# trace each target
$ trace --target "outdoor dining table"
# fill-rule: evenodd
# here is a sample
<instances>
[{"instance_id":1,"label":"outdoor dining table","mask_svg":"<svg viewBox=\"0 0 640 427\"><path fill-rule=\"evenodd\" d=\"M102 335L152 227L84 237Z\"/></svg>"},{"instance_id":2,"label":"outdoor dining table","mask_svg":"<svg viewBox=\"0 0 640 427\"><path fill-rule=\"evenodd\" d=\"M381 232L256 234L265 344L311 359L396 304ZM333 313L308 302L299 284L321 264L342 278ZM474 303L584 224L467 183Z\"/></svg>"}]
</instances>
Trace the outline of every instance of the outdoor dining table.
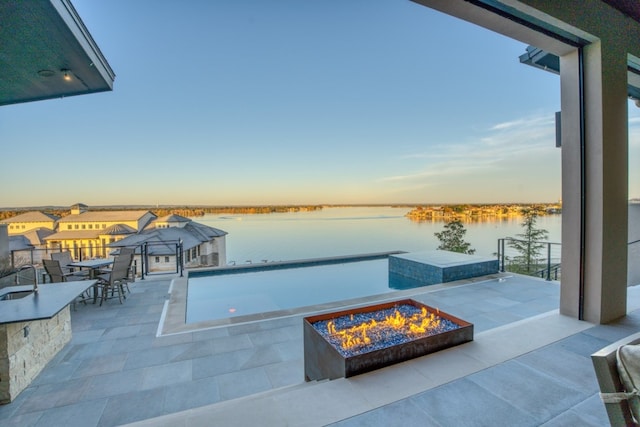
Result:
<instances>
[{"instance_id":1,"label":"outdoor dining table","mask_svg":"<svg viewBox=\"0 0 640 427\"><path fill-rule=\"evenodd\" d=\"M96 259L91 259L75 262L68 264L68 266L76 268L85 269L89 269L89 278L94 280L97 276L97 274L101 268L106 267L114 263L114 258L98 258ZM93 288L93 302L96 303L98 295L97 283Z\"/></svg>"},{"instance_id":2,"label":"outdoor dining table","mask_svg":"<svg viewBox=\"0 0 640 427\"><path fill-rule=\"evenodd\" d=\"M92 259L75 262L68 264L68 266L83 269L89 269L89 276L91 279L95 278L97 272L102 268L112 264L115 260L112 258L98 258L96 259Z\"/></svg>"}]
</instances>

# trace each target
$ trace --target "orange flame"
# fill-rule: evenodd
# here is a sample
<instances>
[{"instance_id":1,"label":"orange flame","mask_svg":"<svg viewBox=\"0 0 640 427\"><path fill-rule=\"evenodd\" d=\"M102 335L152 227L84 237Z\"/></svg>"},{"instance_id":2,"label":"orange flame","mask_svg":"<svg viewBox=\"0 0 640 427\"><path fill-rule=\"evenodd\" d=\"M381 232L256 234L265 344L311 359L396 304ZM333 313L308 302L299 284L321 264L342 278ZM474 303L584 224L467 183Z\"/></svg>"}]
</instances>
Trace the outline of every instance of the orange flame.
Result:
<instances>
[{"instance_id":1,"label":"orange flame","mask_svg":"<svg viewBox=\"0 0 640 427\"><path fill-rule=\"evenodd\" d=\"M440 318L434 313L429 313L426 308L422 307L421 312L413 314L409 317L404 316L397 308L393 316L387 316L384 321L376 322L375 319L339 331L332 320L327 322L327 332L331 335L339 339L341 347L346 350L370 344L371 340L370 336L381 336L384 330L393 329L409 336L413 336L425 333L432 329L438 328L440 324Z\"/></svg>"}]
</instances>

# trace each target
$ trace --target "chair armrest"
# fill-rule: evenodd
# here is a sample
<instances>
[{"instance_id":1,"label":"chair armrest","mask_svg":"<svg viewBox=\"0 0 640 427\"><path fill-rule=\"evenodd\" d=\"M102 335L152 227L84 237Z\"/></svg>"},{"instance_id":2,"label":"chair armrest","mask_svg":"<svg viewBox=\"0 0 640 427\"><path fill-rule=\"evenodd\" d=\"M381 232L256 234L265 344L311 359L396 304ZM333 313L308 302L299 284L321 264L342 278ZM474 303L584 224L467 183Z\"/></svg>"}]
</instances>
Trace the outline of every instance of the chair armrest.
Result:
<instances>
[{"instance_id":1,"label":"chair armrest","mask_svg":"<svg viewBox=\"0 0 640 427\"><path fill-rule=\"evenodd\" d=\"M640 333L636 333L609 345L591 355L593 365L600 389L600 393L615 393L625 391L618 374L616 352L619 347L623 345L640 343ZM605 406L609 420L612 426L637 426L633 421L627 400L613 403L605 403Z\"/></svg>"}]
</instances>

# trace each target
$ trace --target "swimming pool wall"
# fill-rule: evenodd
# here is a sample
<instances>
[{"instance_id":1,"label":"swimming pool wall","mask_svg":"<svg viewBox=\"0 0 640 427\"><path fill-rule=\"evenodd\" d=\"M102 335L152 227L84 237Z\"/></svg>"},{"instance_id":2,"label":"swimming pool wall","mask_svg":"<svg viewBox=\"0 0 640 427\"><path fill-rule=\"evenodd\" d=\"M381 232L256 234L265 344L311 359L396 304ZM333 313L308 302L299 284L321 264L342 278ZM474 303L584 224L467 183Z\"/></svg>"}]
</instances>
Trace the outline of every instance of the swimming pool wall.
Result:
<instances>
[{"instance_id":1,"label":"swimming pool wall","mask_svg":"<svg viewBox=\"0 0 640 427\"><path fill-rule=\"evenodd\" d=\"M403 251L392 251L388 252L355 255L297 260L244 265L197 269L190 269L187 273L187 278L205 277L210 276L266 271L325 265L364 261L387 258L391 255L407 253Z\"/></svg>"}]
</instances>

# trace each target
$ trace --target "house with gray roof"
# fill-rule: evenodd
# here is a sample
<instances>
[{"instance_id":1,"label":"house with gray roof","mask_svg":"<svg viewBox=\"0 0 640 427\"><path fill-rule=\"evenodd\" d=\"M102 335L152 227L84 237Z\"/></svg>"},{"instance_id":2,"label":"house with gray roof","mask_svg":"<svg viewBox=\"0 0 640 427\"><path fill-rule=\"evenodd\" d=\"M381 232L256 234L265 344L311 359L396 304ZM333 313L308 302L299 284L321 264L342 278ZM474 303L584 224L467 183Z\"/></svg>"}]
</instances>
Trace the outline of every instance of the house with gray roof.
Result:
<instances>
[{"instance_id":1,"label":"house with gray roof","mask_svg":"<svg viewBox=\"0 0 640 427\"><path fill-rule=\"evenodd\" d=\"M226 237L228 233L222 230L199 223L178 215L169 215L155 220L151 225L137 234L133 234L108 246L113 248L124 247L136 247L136 256L140 259L144 247L145 263L149 271L169 271L175 269L178 261L176 258L177 248L181 247L181 254L185 267L217 266L226 265Z\"/></svg>"},{"instance_id":2,"label":"house with gray roof","mask_svg":"<svg viewBox=\"0 0 640 427\"><path fill-rule=\"evenodd\" d=\"M56 216L38 211L31 211L13 217L2 220L0 224L7 224L8 235L13 235L22 234L32 230L42 228L51 230L55 230L56 222L60 219Z\"/></svg>"},{"instance_id":3,"label":"house with gray roof","mask_svg":"<svg viewBox=\"0 0 640 427\"><path fill-rule=\"evenodd\" d=\"M136 247L137 265L142 263L142 247L145 248L145 264L147 271L167 271L175 269L179 258L176 257L177 248L182 247L181 259L186 267L197 266L217 266L226 264L226 238L227 232L195 222L183 216L172 214L159 218L149 210L132 210L126 211L98 210L94 211L82 203L78 203L70 207L70 214L61 218L40 212L29 212L0 222L8 229L12 245L11 250L23 257L29 258L31 262L39 263L44 258L49 258L51 251L70 251L74 259L80 259L112 256L121 247Z\"/></svg>"},{"instance_id":4,"label":"house with gray roof","mask_svg":"<svg viewBox=\"0 0 640 427\"><path fill-rule=\"evenodd\" d=\"M25 261L22 263L39 263L46 251L46 244L45 239L54 232L58 218L57 216L37 211L31 211L0 221L7 231L9 246L9 253L16 253L20 260Z\"/></svg>"},{"instance_id":5,"label":"house with gray roof","mask_svg":"<svg viewBox=\"0 0 640 427\"><path fill-rule=\"evenodd\" d=\"M149 225L152 221L156 219L156 215L147 210L113 211L108 210L94 211L90 210L88 206L79 203L72 206L70 215L64 216L57 221L56 232L46 238L47 248L54 250L69 250L75 259L82 258L105 257L111 255L108 245L140 231Z\"/></svg>"}]
</instances>

